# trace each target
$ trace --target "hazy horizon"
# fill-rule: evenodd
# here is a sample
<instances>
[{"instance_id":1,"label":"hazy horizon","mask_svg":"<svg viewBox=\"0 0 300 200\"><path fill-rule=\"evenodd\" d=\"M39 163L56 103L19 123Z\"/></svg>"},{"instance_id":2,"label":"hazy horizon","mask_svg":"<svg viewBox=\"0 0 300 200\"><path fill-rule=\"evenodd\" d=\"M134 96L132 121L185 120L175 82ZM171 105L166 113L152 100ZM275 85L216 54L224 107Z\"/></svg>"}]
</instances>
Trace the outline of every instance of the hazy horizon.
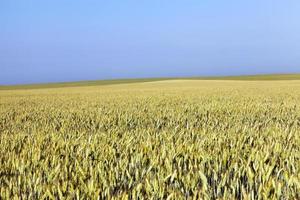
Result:
<instances>
[{"instance_id":1,"label":"hazy horizon","mask_svg":"<svg viewBox=\"0 0 300 200\"><path fill-rule=\"evenodd\" d=\"M113 1L60 1L56 0L48 1L11 1L5 0L0 2L0 85L42 83L94 80L129 78L207 76L247 75L283 73L300 73L300 27L299 23L300 15L300 2L295 0L282 1L276 0L258 1L260 0L246 1L230 0L225 2L215 1L150 1L146 2L130 0L121 2Z\"/></svg>"}]
</instances>

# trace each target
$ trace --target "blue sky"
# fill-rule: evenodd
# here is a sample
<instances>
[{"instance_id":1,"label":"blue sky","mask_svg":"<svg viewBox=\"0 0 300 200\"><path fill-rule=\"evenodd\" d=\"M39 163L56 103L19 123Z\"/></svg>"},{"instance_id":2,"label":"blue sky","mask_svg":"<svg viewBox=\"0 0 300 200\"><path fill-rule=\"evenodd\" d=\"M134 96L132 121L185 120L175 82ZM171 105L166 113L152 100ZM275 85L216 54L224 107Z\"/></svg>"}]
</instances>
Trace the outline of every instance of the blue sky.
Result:
<instances>
[{"instance_id":1,"label":"blue sky","mask_svg":"<svg viewBox=\"0 0 300 200\"><path fill-rule=\"evenodd\" d=\"M226 75L269 73L287 73L300 72L300 0L204 0L153 0L149 1L137 0L112 1L92 0L25 0L0 0L0 84L13 84L101 79L122 78L180 76Z\"/></svg>"}]
</instances>

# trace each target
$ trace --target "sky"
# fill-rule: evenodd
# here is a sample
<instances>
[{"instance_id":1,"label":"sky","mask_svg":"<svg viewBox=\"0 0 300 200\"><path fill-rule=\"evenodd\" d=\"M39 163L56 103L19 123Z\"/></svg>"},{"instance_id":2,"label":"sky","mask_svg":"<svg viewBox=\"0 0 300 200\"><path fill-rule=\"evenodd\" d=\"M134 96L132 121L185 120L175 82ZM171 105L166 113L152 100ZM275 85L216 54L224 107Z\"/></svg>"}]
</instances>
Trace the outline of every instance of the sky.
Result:
<instances>
[{"instance_id":1,"label":"sky","mask_svg":"<svg viewBox=\"0 0 300 200\"><path fill-rule=\"evenodd\" d=\"M0 84L16 84L106 79L150 77L210 76L273 73L293 73L300 72L300 0L294 0L147 0L42 0L0 0Z\"/></svg>"}]
</instances>

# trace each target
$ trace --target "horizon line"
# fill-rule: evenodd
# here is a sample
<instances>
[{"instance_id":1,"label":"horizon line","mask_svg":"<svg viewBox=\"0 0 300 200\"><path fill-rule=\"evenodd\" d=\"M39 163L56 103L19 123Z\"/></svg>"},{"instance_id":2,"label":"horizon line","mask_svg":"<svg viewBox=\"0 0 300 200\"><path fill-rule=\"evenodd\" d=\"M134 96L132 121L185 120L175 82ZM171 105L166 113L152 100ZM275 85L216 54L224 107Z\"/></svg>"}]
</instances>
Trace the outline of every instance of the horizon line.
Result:
<instances>
[{"instance_id":1,"label":"horizon line","mask_svg":"<svg viewBox=\"0 0 300 200\"><path fill-rule=\"evenodd\" d=\"M199 79L203 78L212 79L217 78L215 79L222 78L228 78L243 77L264 76L292 75L300 75L300 72L296 72L294 73L266 73L248 74L228 75L209 75L189 76L155 76L143 77L123 78L118 78L98 79L85 79L70 81L60 81L54 82L56 81L30 83L6 84L0 84L0 87L19 86L24 86L45 85L58 84L75 83L91 82L102 81L118 81L133 80L154 79L182 79L180 78L187 79L191 79L195 78Z\"/></svg>"}]
</instances>

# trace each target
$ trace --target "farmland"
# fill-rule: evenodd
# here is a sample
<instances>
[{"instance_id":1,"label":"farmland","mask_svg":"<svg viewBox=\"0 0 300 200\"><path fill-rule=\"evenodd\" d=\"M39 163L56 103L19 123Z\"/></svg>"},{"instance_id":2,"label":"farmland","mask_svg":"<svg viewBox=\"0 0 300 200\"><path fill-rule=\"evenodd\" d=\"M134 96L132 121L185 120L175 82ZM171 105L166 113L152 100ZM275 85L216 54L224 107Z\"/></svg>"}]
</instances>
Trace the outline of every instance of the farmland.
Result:
<instances>
[{"instance_id":1,"label":"farmland","mask_svg":"<svg viewBox=\"0 0 300 200\"><path fill-rule=\"evenodd\" d=\"M251 77L246 80L216 80L178 79L128 83L80 85L65 87L42 87L16 88L4 87L0 92L0 199L22 198L27 199L152 199L300 199L300 81L293 77L288 80L265 78L255 79Z\"/></svg>"}]
</instances>

